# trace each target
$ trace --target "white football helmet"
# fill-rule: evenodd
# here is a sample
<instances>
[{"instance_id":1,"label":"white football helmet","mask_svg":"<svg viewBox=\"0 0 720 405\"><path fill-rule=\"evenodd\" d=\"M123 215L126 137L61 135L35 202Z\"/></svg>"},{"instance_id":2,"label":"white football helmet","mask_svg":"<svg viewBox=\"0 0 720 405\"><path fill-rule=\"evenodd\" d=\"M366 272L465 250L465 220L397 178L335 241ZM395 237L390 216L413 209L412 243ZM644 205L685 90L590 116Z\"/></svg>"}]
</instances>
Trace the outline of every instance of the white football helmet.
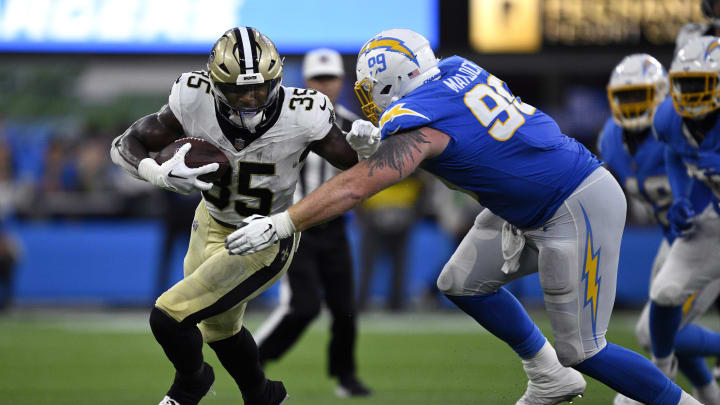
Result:
<instances>
[{"instance_id":1,"label":"white football helmet","mask_svg":"<svg viewBox=\"0 0 720 405\"><path fill-rule=\"evenodd\" d=\"M684 117L695 118L700 118L710 112L720 108L720 37L703 36L691 40L680 49L673 60L669 74L670 82L670 90L675 108L678 114Z\"/></svg>"},{"instance_id":2,"label":"white football helmet","mask_svg":"<svg viewBox=\"0 0 720 405\"><path fill-rule=\"evenodd\" d=\"M407 29L390 29L377 34L364 44L359 53L356 67L357 79L355 86L355 92L360 101L363 114L376 125L381 114L391 103L399 99L422 84L439 76L440 72L437 66L437 60L427 39L415 32Z\"/></svg>"},{"instance_id":3,"label":"white football helmet","mask_svg":"<svg viewBox=\"0 0 720 405\"><path fill-rule=\"evenodd\" d=\"M652 123L653 116L656 108L668 95L668 75L662 64L653 57L647 54L632 54L624 58L613 70L607 88L607 92L609 103L613 117L616 123L624 128L637 131L648 128Z\"/></svg>"}]
</instances>

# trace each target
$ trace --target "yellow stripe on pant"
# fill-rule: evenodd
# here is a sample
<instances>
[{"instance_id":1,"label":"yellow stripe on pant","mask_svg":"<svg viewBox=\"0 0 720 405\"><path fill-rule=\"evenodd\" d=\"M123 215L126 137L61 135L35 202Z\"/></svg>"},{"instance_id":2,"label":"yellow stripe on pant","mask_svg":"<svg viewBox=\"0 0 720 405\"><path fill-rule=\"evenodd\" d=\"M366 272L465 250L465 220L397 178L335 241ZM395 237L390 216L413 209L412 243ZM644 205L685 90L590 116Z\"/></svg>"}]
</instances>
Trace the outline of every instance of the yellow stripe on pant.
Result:
<instances>
[{"instance_id":1,"label":"yellow stripe on pant","mask_svg":"<svg viewBox=\"0 0 720 405\"><path fill-rule=\"evenodd\" d=\"M189 246L184 262L184 278L159 297L154 305L180 323L198 324L205 342L217 341L233 336L242 329L244 311L247 303L281 278L291 263L299 238L297 234L257 253L245 256L230 255L225 248L225 237L235 230L219 224L209 215L203 199L196 209Z\"/></svg>"}]
</instances>

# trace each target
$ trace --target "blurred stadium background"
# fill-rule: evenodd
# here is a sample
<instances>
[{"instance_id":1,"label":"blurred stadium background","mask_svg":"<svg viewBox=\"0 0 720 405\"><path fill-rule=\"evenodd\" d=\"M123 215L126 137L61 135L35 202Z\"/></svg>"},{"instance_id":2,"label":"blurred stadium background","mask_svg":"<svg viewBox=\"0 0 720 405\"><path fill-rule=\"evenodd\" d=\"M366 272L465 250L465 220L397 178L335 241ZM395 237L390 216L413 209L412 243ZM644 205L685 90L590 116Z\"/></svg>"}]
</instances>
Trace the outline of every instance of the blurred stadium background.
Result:
<instances>
[{"instance_id":1,"label":"blurred stadium background","mask_svg":"<svg viewBox=\"0 0 720 405\"><path fill-rule=\"evenodd\" d=\"M168 384L169 367L150 334L145 317L157 294L179 277L193 209L199 197L178 197L131 179L109 162L109 142L137 119L165 105L172 82L182 72L203 69L212 42L230 26L252 25L271 38L285 59L283 84L300 87L302 53L317 47L332 47L343 53L347 77L340 103L352 110L359 110L352 89L355 53L372 34L391 27L413 28L430 39L439 58L459 54L470 58L508 83L515 94L554 117L564 131L594 150L597 133L609 115L605 87L611 69L627 53L648 52L669 67L677 31L688 21L702 21L699 0L387 0L378 5L359 0L330 1L196 0L0 0L0 404L153 403ZM434 280L479 208L420 174L421 192L406 197L411 232L404 252L404 269L393 269L393 259L383 256L375 263L367 307L361 318L359 358L360 372L377 393L368 403L459 404L510 404L524 391L524 374L510 351L437 295ZM650 266L661 237L649 214L632 201L630 215L623 242L616 307L620 309L611 326L611 338L635 348L631 330L637 310L646 300ZM315 325L289 357L270 369L272 375L286 380L295 404L324 404L336 401L323 371L326 324ZM542 297L536 276L514 282L509 288L526 304L540 308ZM249 326L256 327L277 300L274 288L250 305ZM240 403L228 377L223 375L207 403ZM403 271L402 304L385 311L392 271ZM349 230L360 277L362 227L358 215L350 213ZM593 383L583 403L610 403L612 392ZM541 324L548 326L540 310L534 313Z\"/></svg>"}]
</instances>

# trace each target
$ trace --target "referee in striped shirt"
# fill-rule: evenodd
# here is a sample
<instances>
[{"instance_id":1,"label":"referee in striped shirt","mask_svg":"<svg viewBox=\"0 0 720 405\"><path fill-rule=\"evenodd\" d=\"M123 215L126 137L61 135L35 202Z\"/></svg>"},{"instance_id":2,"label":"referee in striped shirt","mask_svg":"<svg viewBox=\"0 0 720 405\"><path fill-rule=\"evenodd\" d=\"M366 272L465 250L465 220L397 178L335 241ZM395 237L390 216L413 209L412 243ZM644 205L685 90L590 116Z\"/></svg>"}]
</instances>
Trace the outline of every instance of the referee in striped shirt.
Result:
<instances>
[{"instance_id":1,"label":"referee in striped shirt","mask_svg":"<svg viewBox=\"0 0 720 405\"><path fill-rule=\"evenodd\" d=\"M354 300L353 268L345 228L345 220L342 216L324 224L303 232L300 246L286 275L281 282L280 305L254 334L259 347L261 364L281 358L299 338L313 320L319 315L323 298L332 316L328 368L329 374L339 382L335 393L341 397L369 396L372 392L357 378L355 360L356 326L356 310ZM334 50L324 48L311 51L305 55L302 70L305 86L326 94L335 107L337 125L347 133L350 129L352 122L360 118L336 102L343 86L344 69L341 55ZM295 195L296 202L336 174L335 169L315 153L309 153L302 168Z\"/></svg>"}]
</instances>

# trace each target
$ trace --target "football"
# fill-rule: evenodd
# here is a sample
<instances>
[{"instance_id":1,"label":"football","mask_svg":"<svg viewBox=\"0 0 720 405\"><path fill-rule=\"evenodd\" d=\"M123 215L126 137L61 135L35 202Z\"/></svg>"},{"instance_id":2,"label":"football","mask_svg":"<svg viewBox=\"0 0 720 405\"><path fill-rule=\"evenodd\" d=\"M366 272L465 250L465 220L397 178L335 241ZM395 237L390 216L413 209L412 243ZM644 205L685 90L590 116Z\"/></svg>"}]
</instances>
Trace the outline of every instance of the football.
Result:
<instances>
[{"instance_id":1,"label":"football","mask_svg":"<svg viewBox=\"0 0 720 405\"><path fill-rule=\"evenodd\" d=\"M230 167L229 161L225 154L218 148L207 141L200 138L190 137L186 137L177 140L163 148L155 157L155 160L159 165L170 159L180 147L187 143L191 143L192 146L185 157L185 164L191 168L197 168L208 164L215 163L219 163L219 168L214 172L204 174L198 177L201 180L207 182L214 182L223 177Z\"/></svg>"}]
</instances>

